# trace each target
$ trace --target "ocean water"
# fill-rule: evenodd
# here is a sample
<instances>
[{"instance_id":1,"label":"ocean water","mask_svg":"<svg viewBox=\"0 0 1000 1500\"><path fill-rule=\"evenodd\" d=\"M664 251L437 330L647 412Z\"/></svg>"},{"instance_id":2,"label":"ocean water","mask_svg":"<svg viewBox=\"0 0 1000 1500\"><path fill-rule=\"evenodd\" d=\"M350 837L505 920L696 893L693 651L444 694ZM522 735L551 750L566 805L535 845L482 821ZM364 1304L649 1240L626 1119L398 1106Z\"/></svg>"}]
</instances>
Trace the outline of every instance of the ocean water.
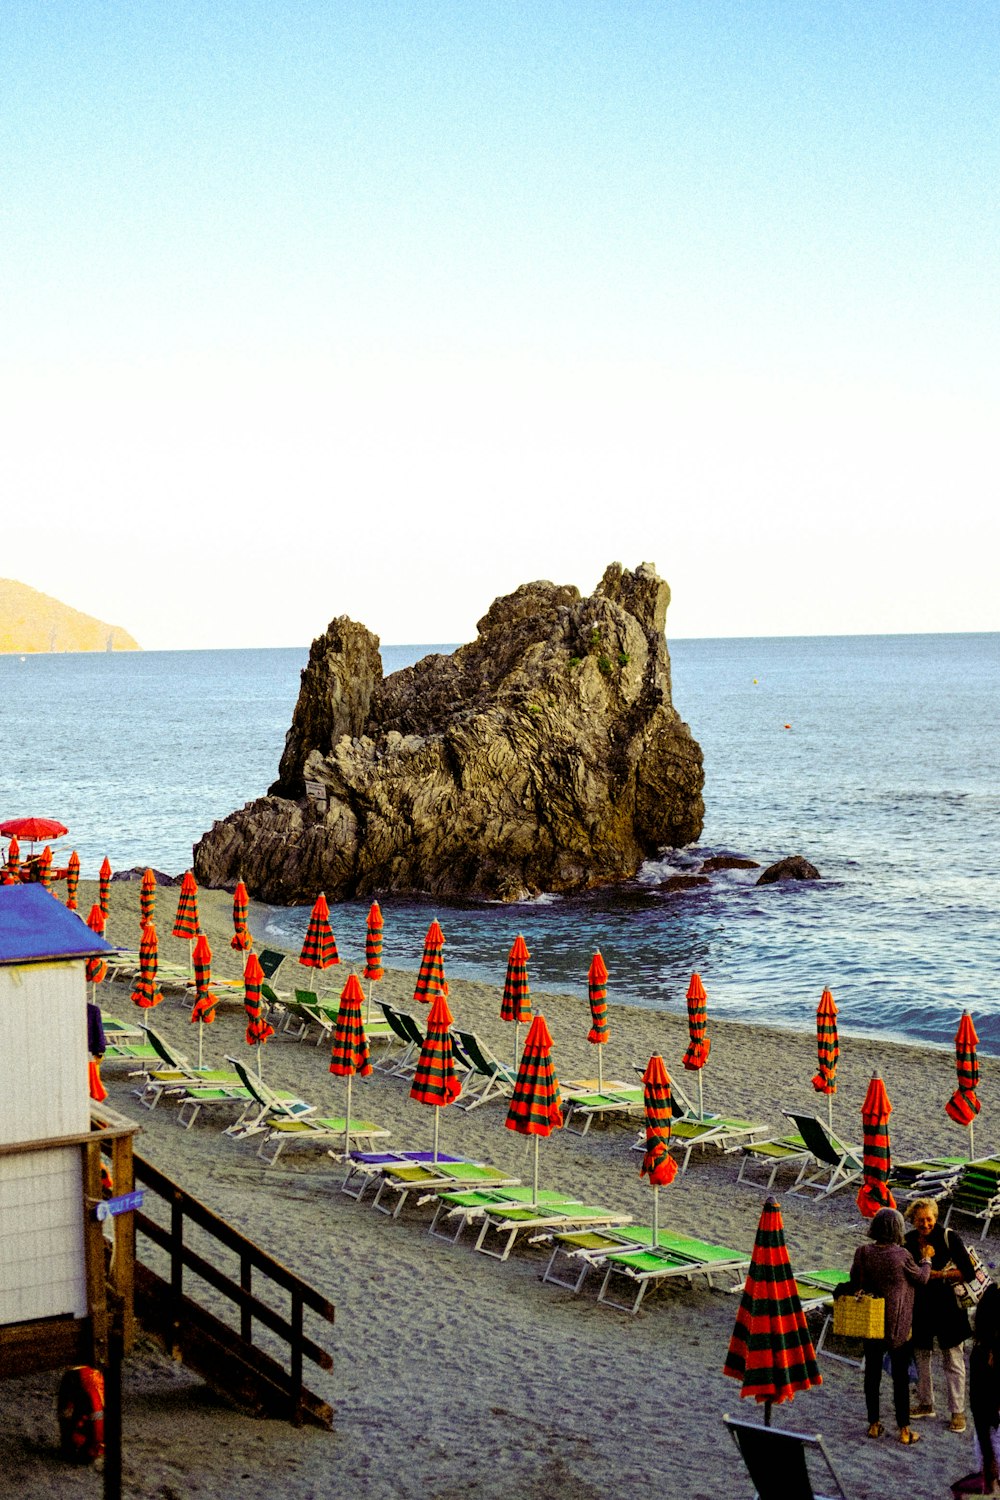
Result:
<instances>
[{"instance_id":1,"label":"ocean water","mask_svg":"<svg viewBox=\"0 0 1000 1500\"><path fill-rule=\"evenodd\" d=\"M972 1009L984 1051L1000 1053L997 917L1000 904L1000 805L996 748L1000 635L966 635L692 640L671 642L674 702L704 748L706 824L698 847L664 852L629 884L570 898L546 897L522 904L457 906L384 897L386 963L415 968L427 924L436 915L444 927L446 968L450 974L502 982L510 943L519 931L528 940L532 989L586 993L586 971L598 947L610 971L609 1000L683 1010L689 972L698 968L708 989L710 1014L811 1028L822 987L833 989L844 1034L886 1034L950 1044L962 1009ZM192 845L212 821L264 792L274 777L308 652L303 649L0 657L4 733L0 785L0 819L30 813L59 817L71 830L60 851L79 850L85 875L94 875L105 854L116 870L141 865L179 874L190 865ZM755 871L716 874L709 887L670 893L658 884L671 873L696 871L706 854L734 852L767 863L785 854L802 853L822 872L822 881L757 888ZM367 901L333 907L333 925L344 960L362 957ZM307 909L273 910L268 929L272 940L296 943L305 929ZM445 646L383 648L387 672Z\"/></svg>"}]
</instances>

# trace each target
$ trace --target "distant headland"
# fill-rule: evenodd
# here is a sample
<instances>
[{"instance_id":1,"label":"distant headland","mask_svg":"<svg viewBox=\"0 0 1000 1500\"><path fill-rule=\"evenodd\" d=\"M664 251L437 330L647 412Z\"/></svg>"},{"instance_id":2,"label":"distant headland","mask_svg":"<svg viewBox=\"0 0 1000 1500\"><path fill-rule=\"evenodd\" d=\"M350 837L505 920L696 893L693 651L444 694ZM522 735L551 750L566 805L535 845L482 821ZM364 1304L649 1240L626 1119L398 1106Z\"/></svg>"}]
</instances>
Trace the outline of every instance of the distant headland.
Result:
<instances>
[{"instance_id":1,"label":"distant headland","mask_svg":"<svg viewBox=\"0 0 1000 1500\"><path fill-rule=\"evenodd\" d=\"M119 626L111 625L70 607L51 597L17 581L0 578L0 653L12 654L21 653L123 651L141 650L135 639Z\"/></svg>"}]
</instances>

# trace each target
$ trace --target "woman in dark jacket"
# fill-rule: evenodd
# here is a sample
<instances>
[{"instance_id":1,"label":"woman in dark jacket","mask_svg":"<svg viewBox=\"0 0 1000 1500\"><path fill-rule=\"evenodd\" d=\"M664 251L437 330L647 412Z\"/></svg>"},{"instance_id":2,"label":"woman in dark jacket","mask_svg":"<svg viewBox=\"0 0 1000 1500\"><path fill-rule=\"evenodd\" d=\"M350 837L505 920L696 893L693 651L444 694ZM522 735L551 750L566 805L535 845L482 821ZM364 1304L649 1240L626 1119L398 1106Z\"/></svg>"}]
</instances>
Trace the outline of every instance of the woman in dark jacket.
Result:
<instances>
[{"instance_id":1,"label":"woman in dark jacket","mask_svg":"<svg viewBox=\"0 0 1000 1500\"><path fill-rule=\"evenodd\" d=\"M970 1359L969 1395L974 1427L982 1458L982 1494L995 1493L999 1479L994 1440L1000 1421L1000 1288L992 1283L985 1291L976 1311L975 1336Z\"/></svg>"},{"instance_id":2,"label":"woman in dark jacket","mask_svg":"<svg viewBox=\"0 0 1000 1500\"><path fill-rule=\"evenodd\" d=\"M904 1220L895 1209L883 1209L874 1215L869 1231L869 1242L858 1247L843 1294L867 1293L885 1300L884 1338L864 1340L864 1388L869 1426L868 1437L879 1438L884 1430L879 1417L883 1356L888 1353L892 1377L895 1415L901 1444L918 1442L919 1434L910 1427L909 1382L910 1341L915 1287L925 1284L930 1274L930 1255L922 1252L919 1264L903 1243Z\"/></svg>"},{"instance_id":3,"label":"woman in dark jacket","mask_svg":"<svg viewBox=\"0 0 1000 1500\"><path fill-rule=\"evenodd\" d=\"M965 1404L965 1360L963 1347L971 1332L968 1316L955 1298L954 1285L973 1277L974 1270L966 1249L958 1235L938 1224L938 1206L934 1200L924 1198L913 1201L906 1212L913 1227L904 1240L914 1259L929 1258L933 1264L927 1286L918 1289L914 1300L913 1327L914 1354L918 1375L913 1418L935 1417L931 1368L931 1353L935 1339L939 1345L947 1389L950 1414L950 1430L959 1433L966 1431Z\"/></svg>"}]
</instances>

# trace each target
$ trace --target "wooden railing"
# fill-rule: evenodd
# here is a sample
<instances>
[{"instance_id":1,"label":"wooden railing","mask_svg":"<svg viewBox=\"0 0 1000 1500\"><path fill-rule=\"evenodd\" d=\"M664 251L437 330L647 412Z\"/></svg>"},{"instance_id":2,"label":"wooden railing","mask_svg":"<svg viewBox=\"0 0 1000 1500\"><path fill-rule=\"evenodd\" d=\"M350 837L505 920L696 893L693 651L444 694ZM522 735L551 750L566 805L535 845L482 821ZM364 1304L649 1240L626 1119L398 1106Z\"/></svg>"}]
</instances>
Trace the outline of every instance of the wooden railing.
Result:
<instances>
[{"instance_id":1,"label":"wooden railing","mask_svg":"<svg viewBox=\"0 0 1000 1500\"><path fill-rule=\"evenodd\" d=\"M136 1211L136 1311L142 1326L159 1338L171 1354L181 1358L221 1393L264 1414L286 1418L298 1424L308 1420L329 1428L332 1423L332 1407L307 1389L303 1378L306 1359L325 1371L332 1369L332 1355L305 1333L306 1310L332 1325L335 1307L310 1285L139 1156L134 1156L135 1182L170 1209L166 1225L145 1211ZM214 1253L220 1246L236 1257L237 1280L191 1246L188 1236L191 1225L211 1238ZM190 1278L198 1278L235 1309L237 1327L215 1315L190 1293ZM287 1316L260 1297L261 1283L278 1288L289 1299ZM142 1243L143 1237L164 1252L166 1276L160 1276L150 1265ZM260 1346L259 1335L263 1328L271 1335L270 1344L286 1347L286 1357L278 1360Z\"/></svg>"}]
</instances>

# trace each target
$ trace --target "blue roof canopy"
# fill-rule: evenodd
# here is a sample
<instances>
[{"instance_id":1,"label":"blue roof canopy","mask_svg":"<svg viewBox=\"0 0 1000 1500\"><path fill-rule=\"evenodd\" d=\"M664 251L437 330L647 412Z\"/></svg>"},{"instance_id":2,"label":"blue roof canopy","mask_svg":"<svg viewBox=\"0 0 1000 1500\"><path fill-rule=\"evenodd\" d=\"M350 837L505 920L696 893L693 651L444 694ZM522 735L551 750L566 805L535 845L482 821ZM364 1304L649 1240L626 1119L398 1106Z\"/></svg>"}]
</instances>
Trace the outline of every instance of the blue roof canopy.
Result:
<instances>
[{"instance_id":1,"label":"blue roof canopy","mask_svg":"<svg viewBox=\"0 0 1000 1500\"><path fill-rule=\"evenodd\" d=\"M79 915L69 910L40 884L0 886L0 966L54 959L71 959L105 955L115 951L112 945L91 930Z\"/></svg>"}]
</instances>

